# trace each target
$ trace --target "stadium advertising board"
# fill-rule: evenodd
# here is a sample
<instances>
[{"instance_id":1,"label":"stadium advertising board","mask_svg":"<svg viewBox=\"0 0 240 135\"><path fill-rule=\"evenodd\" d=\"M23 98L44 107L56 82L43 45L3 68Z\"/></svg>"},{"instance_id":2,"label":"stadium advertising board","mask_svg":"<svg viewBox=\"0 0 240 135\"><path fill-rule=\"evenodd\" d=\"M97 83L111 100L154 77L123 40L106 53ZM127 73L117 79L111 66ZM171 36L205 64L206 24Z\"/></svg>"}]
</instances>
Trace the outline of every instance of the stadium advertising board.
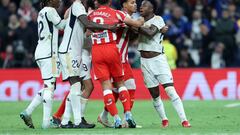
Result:
<instances>
[{"instance_id":1,"label":"stadium advertising board","mask_svg":"<svg viewBox=\"0 0 240 135\"><path fill-rule=\"evenodd\" d=\"M240 99L240 83L239 79L240 75L240 69L221 69L217 70L207 69L178 69L173 71L174 80L177 91L183 100L233 100ZM0 70L0 101L12 101L31 100L38 90L40 90L43 86L39 70L35 69L9 69L5 70ZM136 81L137 88L136 95L136 99L151 99L147 89L145 88L142 75L141 70L137 69L133 71ZM69 89L69 84L58 79L57 88L54 96L56 100L62 99L64 95ZM93 93L91 96L92 99L102 99L102 91L100 85L97 81L94 81L95 88ZM163 88L160 88L162 98L167 99L166 93L164 92Z\"/></svg>"}]
</instances>

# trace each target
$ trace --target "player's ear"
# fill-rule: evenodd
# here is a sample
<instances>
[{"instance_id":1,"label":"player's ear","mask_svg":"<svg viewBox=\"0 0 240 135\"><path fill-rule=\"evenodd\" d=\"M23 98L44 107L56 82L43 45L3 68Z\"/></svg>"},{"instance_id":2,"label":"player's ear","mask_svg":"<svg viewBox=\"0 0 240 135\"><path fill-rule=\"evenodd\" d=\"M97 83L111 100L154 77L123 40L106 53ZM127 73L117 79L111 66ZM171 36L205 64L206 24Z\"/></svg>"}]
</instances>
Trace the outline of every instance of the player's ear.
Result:
<instances>
[{"instance_id":1,"label":"player's ear","mask_svg":"<svg viewBox=\"0 0 240 135\"><path fill-rule=\"evenodd\" d=\"M125 1L123 4L123 8L124 8L128 5L127 4Z\"/></svg>"}]
</instances>

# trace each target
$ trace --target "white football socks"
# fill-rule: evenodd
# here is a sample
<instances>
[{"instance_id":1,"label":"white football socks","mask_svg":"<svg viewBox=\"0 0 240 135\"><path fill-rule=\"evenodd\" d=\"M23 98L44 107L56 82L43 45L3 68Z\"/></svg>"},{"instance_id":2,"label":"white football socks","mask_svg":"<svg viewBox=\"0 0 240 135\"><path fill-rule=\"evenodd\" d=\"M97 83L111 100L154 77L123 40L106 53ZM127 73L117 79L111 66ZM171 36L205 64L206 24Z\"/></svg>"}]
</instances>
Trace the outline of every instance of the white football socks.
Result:
<instances>
[{"instance_id":1,"label":"white football socks","mask_svg":"<svg viewBox=\"0 0 240 135\"><path fill-rule=\"evenodd\" d=\"M104 109L100 115L101 119L106 120L108 120L108 114L109 112Z\"/></svg>"},{"instance_id":2,"label":"white football socks","mask_svg":"<svg viewBox=\"0 0 240 135\"><path fill-rule=\"evenodd\" d=\"M70 98L70 94L69 94L66 100L65 105L65 109L62 120L61 124L64 125L68 124L69 119L70 120L72 112L72 110Z\"/></svg>"},{"instance_id":3,"label":"white football socks","mask_svg":"<svg viewBox=\"0 0 240 135\"><path fill-rule=\"evenodd\" d=\"M74 123L75 125L79 125L81 122L81 109L80 96L81 86L80 82L78 82L74 83L72 86L71 84L70 93L70 97L72 109L74 118Z\"/></svg>"},{"instance_id":4,"label":"white football socks","mask_svg":"<svg viewBox=\"0 0 240 135\"><path fill-rule=\"evenodd\" d=\"M175 88L172 86L168 86L170 87L165 88L165 90L167 94L171 100L174 107L177 112L178 115L181 120L181 122L185 121L187 120L184 109L182 102L180 98L176 92Z\"/></svg>"},{"instance_id":5,"label":"white football socks","mask_svg":"<svg viewBox=\"0 0 240 135\"><path fill-rule=\"evenodd\" d=\"M51 113L52 109L53 95L53 90L46 88L45 88L43 92L43 121L42 128L48 128L50 124Z\"/></svg>"},{"instance_id":6,"label":"white football socks","mask_svg":"<svg viewBox=\"0 0 240 135\"><path fill-rule=\"evenodd\" d=\"M81 97L81 117L84 117L85 112L87 103L88 101L89 100L83 97Z\"/></svg>"},{"instance_id":7,"label":"white football socks","mask_svg":"<svg viewBox=\"0 0 240 135\"><path fill-rule=\"evenodd\" d=\"M31 115L34 110L43 102L43 89L41 89L35 96L31 102L26 109L27 110L25 110L28 115Z\"/></svg>"},{"instance_id":8,"label":"white football socks","mask_svg":"<svg viewBox=\"0 0 240 135\"><path fill-rule=\"evenodd\" d=\"M167 118L164 107L164 105L160 97L161 96L158 97L154 99L153 100L153 105L158 114L162 120L166 120Z\"/></svg>"}]
</instances>

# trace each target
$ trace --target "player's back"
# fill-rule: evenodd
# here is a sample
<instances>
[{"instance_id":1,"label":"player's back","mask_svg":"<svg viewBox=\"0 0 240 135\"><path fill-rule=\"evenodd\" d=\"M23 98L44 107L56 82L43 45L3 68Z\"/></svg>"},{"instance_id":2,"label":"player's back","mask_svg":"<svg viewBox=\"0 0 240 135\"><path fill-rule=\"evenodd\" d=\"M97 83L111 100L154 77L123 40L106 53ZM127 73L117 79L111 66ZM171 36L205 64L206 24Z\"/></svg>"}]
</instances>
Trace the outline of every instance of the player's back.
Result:
<instances>
[{"instance_id":1,"label":"player's back","mask_svg":"<svg viewBox=\"0 0 240 135\"><path fill-rule=\"evenodd\" d=\"M51 7L45 7L39 12L37 20L38 24L38 34L39 38L37 47L35 53L35 59L43 59L49 57L51 57L54 52L57 52L58 46L58 29L54 26L53 21L51 16L56 15L57 13L56 9L55 9Z\"/></svg>"},{"instance_id":2,"label":"player's back","mask_svg":"<svg viewBox=\"0 0 240 135\"><path fill-rule=\"evenodd\" d=\"M126 16L125 15L124 13L118 10L115 10L111 8L108 6L101 6L96 10L94 11L88 16L91 21L101 24L115 25L114 24L122 23L122 22ZM116 41L117 37L116 33L109 30L102 30L100 31L95 31L92 35L92 39L93 45L100 44L107 44L112 43L116 44Z\"/></svg>"},{"instance_id":3,"label":"player's back","mask_svg":"<svg viewBox=\"0 0 240 135\"><path fill-rule=\"evenodd\" d=\"M69 17L68 17L66 26L64 30L64 34L62 42L59 49L59 53L63 54L68 52L72 50L70 49L74 49L76 51L81 51L82 47L84 43L84 32L85 28L83 24L79 21L78 17L81 15L86 15L86 12L84 7L80 1L75 1L70 8L69 13Z\"/></svg>"}]
</instances>

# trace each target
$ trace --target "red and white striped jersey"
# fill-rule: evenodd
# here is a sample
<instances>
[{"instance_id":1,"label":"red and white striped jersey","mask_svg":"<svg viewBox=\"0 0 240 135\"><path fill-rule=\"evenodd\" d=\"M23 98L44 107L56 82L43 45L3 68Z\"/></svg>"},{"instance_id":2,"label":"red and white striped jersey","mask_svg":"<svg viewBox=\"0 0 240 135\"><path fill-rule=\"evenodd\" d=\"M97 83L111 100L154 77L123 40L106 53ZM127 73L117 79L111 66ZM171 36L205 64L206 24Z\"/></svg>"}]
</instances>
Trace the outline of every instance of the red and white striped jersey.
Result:
<instances>
[{"instance_id":1,"label":"red and white striped jersey","mask_svg":"<svg viewBox=\"0 0 240 135\"><path fill-rule=\"evenodd\" d=\"M111 25L124 23L123 22L123 21L127 15L123 12L122 11L113 9L108 6L100 6L97 10L93 11L88 17L91 21L101 24L107 24ZM91 38L92 36L92 41L93 45L102 45L110 43L116 43L117 37L116 33L109 30L102 30L100 31L96 31L92 33Z\"/></svg>"},{"instance_id":2,"label":"red and white striped jersey","mask_svg":"<svg viewBox=\"0 0 240 135\"><path fill-rule=\"evenodd\" d=\"M124 63L128 60L128 52L129 36L129 29L126 25L125 27L123 27L117 30L117 46L119 50L121 56L121 60L123 64Z\"/></svg>"}]
</instances>

